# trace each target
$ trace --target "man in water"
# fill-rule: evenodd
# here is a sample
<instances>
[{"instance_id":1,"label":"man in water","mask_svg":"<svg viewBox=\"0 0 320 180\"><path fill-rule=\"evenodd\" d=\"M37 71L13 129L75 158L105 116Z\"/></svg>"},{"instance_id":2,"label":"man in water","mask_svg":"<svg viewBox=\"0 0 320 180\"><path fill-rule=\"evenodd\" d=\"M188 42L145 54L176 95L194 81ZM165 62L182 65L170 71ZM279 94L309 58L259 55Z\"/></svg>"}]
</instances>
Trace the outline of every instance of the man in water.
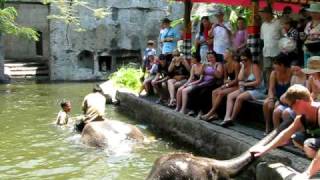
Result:
<instances>
[{"instance_id":1,"label":"man in water","mask_svg":"<svg viewBox=\"0 0 320 180\"><path fill-rule=\"evenodd\" d=\"M287 128L278 134L276 138L272 141L266 145L262 146L256 146L250 149L250 152L256 157L260 156L269 151L285 144L291 139L296 143L301 144L301 147L304 151L307 156L312 159L312 161L308 168L301 174L294 178L297 179L308 179L315 175L316 173L320 171L320 108L319 104L314 102L308 89L301 85L292 85L287 91L284 95L286 102L293 110L297 115L293 123ZM303 131L303 135L298 135Z\"/></svg>"},{"instance_id":2,"label":"man in water","mask_svg":"<svg viewBox=\"0 0 320 180\"><path fill-rule=\"evenodd\" d=\"M84 118L78 123L76 125L76 129L81 132L85 125L93 121L104 121L105 117L104 119L106 100L106 99L100 86L98 85L97 85L93 88L93 92L85 96L85 97L82 103L82 109L84 114Z\"/></svg>"},{"instance_id":3,"label":"man in water","mask_svg":"<svg viewBox=\"0 0 320 180\"><path fill-rule=\"evenodd\" d=\"M58 114L57 118L56 119L56 125L67 125L70 121L71 119L69 114L71 111L71 102L69 101L62 101L60 104L60 105L62 109Z\"/></svg>"}]
</instances>

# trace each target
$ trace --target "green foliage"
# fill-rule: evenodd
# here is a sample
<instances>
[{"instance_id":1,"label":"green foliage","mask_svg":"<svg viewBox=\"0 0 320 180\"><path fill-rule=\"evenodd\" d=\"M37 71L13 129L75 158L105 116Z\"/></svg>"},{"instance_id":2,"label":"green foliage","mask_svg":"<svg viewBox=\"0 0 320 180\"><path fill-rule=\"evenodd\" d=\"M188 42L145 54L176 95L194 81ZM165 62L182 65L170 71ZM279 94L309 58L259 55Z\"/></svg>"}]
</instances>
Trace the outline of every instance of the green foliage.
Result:
<instances>
[{"instance_id":1,"label":"green foliage","mask_svg":"<svg viewBox=\"0 0 320 180\"><path fill-rule=\"evenodd\" d=\"M123 66L117 71L113 73L108 78L114 82L116 86L120 87L124 87L137 92L139 91L141 85L140 78L141 77L143 73L142 73L141 69L136 68L132 66Z\"/></svg>"},{"instance_id":2,"label":"green foliage","mask_svg":"<svg viewBox=\"0 0 320 180\"><path fill-rule=\"evenodd\" d=\"M56 20L64 23L68 25L73 25L74 28L75 26L75 31L81 32L86 30L81 27L81 23L79 15L79 10L81 9L91 11L93 16L98 20L105 18L107 15L111 14L110 9L108 8L94 8L90 6L90 3L85 0L43 0L44 5L45 4L50 4L55 7L56 7L58 11L57 14L52 14L47 17L52 20Z\"/></svg>"},{"instance_id":3,"label":"green foliage","mask_svg":"<svg viewBox=\"0 0 320 180\"><path fill-rule=\"evenodd\" d=\"M31 28L25 27L18 25L15 21L18 15L18 14L15 8L13 7L2 8L4 7L4 2L6 2L2 0L0 2L0 6L2 7L0 10L0 32L6 34L12 35L20 37L25 38L36 41L38 40L38 34L35 30Z\"/></svg>"}]
</instances>

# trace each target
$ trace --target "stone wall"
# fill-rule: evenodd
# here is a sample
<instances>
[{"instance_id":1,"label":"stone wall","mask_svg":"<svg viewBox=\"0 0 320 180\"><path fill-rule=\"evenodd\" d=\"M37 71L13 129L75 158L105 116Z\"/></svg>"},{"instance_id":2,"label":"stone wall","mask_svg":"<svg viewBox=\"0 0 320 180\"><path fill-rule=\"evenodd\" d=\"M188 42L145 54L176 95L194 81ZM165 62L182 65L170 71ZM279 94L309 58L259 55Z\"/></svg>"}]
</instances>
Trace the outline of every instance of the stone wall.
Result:
<instances>
[{"instance_id":1,"label":"stone wall","mask_svg":"<svg viewBox=\"0 0 320 180\"><path fill-rule=\"evenodd\" d=\"M92 16L92 12L85 9L80 9L79 14L81 21L81 26L87 30L84 32L78 32L72 31L73 27L69 27L59 22L51 21L50 26L51 31L50 38L51 58L50 58L51 80L82 80L105 79L106 75L111 72L120 64L124 64L131 60L140 61L141 53L145 46L148 39L156 40L158 37L160 20L168 14L168 10L172 12L170 18L182 17L183 13L183 4L179 3L173 6L172 9L168 9L168 5L166 0L100 0L96 0L89 4L98 7L110 7L112 14L101 20L97 20ZM50 7L50 11L53 15L57 12L56 7ZM81 54L86 54L89 56L78 56Z\"/></svg>"},{"instance_id":2,"label":"stone wall","mask_svg":"<svg viewBox=\"0 0 320 180\"><path fill-rule=\"evenodd\" d=\"M39 2L33 1L31 0L23 2L18 1L14 1L10 0L12 1L6 2L6 6L10 6L15 7L18 13L18 16L16 20L17 23L24 26L33 28L41 34L41 38L39 42L35 42L33 41L16 37L7 35L4 38L4 43L5 59L15 59L22 60L35 59L45 61L49 60L49 25L47 17L49 13L48 5L44 5ZM38 53L36 45L38 43Z\"/></svg>"}]
</instances>

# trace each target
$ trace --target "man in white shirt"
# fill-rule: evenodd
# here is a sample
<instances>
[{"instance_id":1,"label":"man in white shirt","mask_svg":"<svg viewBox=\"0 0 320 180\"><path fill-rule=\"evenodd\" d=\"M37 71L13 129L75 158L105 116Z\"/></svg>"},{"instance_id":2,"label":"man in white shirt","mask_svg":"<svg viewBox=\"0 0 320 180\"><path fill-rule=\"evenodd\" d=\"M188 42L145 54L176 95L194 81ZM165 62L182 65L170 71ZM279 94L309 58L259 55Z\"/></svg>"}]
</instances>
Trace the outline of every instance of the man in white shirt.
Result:
<instances>
[{"instance_id":1,"label":"man in white shirt","mask_svg":"<svg viewBox=\"0 0 320 180\"><path fill-rule=\"evenodd\" d=\"M261 38L263 41L264 46L263 47L263 64L262 62L263 67L264 79L266 83L267 84L268 84L271 71L272 71L272 62L275 56L276 57L280 52L279 45L279 41L281 37L281 33L282 29L279 20L274 18L273 13L271 8L267 7L265 7L265 8L259 11L263 21L263 23L261 27Z\"/></svg>"},{"instance_id":2,"label":"man in white shirt","mask_svg":"<svg viewBox=\"0 0 320 180\"><path fill-rule=\"evenodd\" d=\"M218 60L217 58L218 63L219 62L223 62L223 55L225 52L225 50L231 47L231 36L232 32L231 31L231 27L230 23L226 22L224 22L224 13L222 9L217 9L215 13L216 19L217 17L218 22L214 24L213 25L211 29L208 34L213 37L213 50L216 52Z\"/></svg>"}]
</instances>

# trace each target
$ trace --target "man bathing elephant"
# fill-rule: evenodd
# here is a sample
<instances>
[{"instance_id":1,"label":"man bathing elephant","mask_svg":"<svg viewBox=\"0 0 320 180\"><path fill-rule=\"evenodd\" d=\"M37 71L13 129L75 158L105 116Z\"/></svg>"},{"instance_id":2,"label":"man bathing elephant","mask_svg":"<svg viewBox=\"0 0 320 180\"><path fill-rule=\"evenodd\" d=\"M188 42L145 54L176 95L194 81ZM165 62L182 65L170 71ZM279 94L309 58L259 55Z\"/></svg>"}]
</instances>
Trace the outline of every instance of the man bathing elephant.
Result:
<instances>
[{"instance_id":1,"label":"man bathing elephant","mask_svg":"<svg viewBox=\"0 0 320 180\"><path fill-rule=\"evenodd\" d=\"M93 92L85 96L85 97L82 103L82 109L84 114L84 118L81 119L76 125L76 130L80 132L82 132L83 128L89 123L95 121L103 121L106 119L104 118L105 112L106 98L103 94L103 92L99 85L97 85L93 88Z\"/></svg>"}]
</instances>

